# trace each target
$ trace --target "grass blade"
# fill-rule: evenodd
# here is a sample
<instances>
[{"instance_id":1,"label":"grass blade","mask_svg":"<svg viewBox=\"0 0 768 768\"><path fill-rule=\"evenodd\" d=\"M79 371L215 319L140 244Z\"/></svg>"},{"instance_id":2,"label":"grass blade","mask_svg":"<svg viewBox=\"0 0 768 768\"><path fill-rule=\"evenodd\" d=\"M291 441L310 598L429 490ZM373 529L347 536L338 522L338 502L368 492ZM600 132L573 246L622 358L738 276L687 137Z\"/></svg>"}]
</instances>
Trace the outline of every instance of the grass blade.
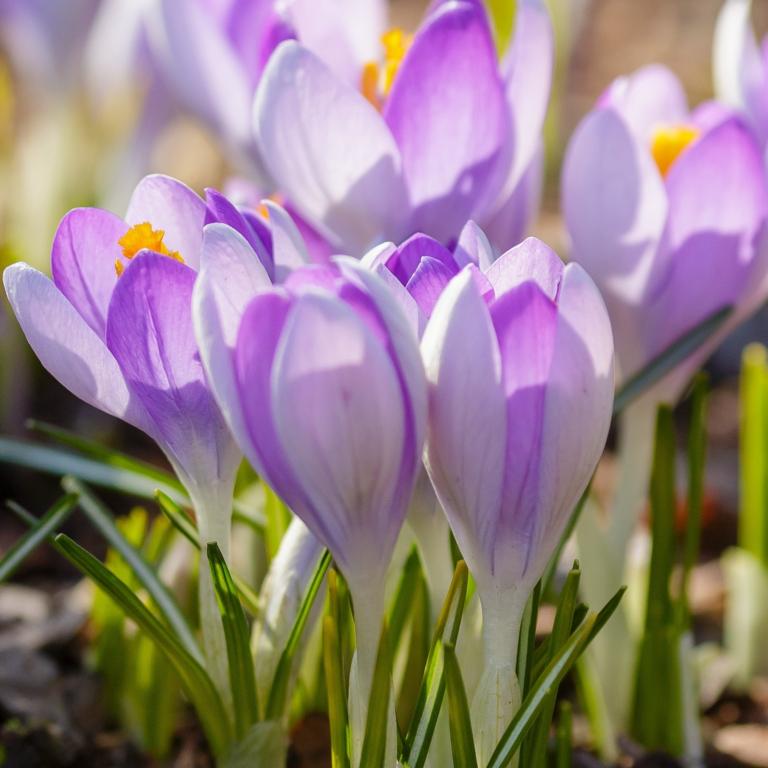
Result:
<instances>
[{"instance_id":1,"label":"grass blade","mask_svg":"<svg viewBox=\"0 0 768 768\"><path fill-rule=\"evenodd\" d=\"M453 646L448 644L443 647L444 664L448 704L448 711L453 762L454 766L462 766L462 768L477 768L477 761L468 702L465 688Z\"/></svg>"},{"instance_id":2,"label":"grass blade","mask_svg":"<svg viewBox=\"0 0 768 768\"><path fill-rule=\"evenodd\" d=\"M229 722L224 706L214 684L205 670L170 631L143 604L130 588L108 571L100 561L64 534L58 534L55 539L58 550L83 573L91 579L118 604L128 617L138 625L159 647L180 676L182 683L200 718L214 753L220 755L225 753L231 741Z\"/></svg>"},{"instance_id":3,"label":"grass blade","mask_svg":"<svg viewBox=\"0 0 768 768\"><path fill-rule=\"evenodd\" d=\"M331 554L326 550L323 554L317 566L301 604L285 648L282 653L276 669L274 678L270 691L266 712L266 719L278 719L282 717L287 703L287 696L294 658L309 617L311 610L331 562Z\"/></svg>"},{"instance_id":4,"label":"grass blade","mask_svg":"<svg viewBox=\"0 0 768 768\"><path fill-rule=\"evenodd\" d=\"M523 739L536 720L547 700L550 690L559 684L596 635L605 624L618 606L625 591L622 587L598 614L590 613L556 654L523 701L520 709L507 728L489 761L488 768L503 768L511 763Z\"/></svg>"},{"instance_id":5,"label":"grass blade","mask_svg":"<svg viewBox=\"0 0 768 768\"><path fill-rule=\"evenodd\" d=\"M31 528L8 551L0 560L0 583L7 581L29 555L33 551L54 533L66 520L77 506L78 498L77 494L67 494L56 501L39 521L35 518Z\"/></svg>"},{"instance_id":6,"label":"grass blade","mask_svg":"<svg viewBox=\"0 0 768 768\"><path fill-rule=\"evenodd\" d=\"M414 713L404 743L403 758L411 768L422 768L426 760L445 691L443 655L440 649L440 643L445 642L455 645L461 623L466 598L469 575L466 564L459 560L438 620Z\"/></svg>"},{"instance_id":7,"label":"grass blade","mask_svg":"<svg viewBox=\"0 0 768 768\"><path fill-rule=\"evenodd\" d=\"M561 702L558 722L556 732L555 768L572 768L573 764L572 746L573 730L573 724L572 707L569 701Z\"/></svg>"},{"instance_id":8,"label":"grass blade","mask_svg":"<svg viewBox=\"0 0 768 768\"><path fill-rule=\"evenodd\" d=\"M381 633L370 694L366 721L366 725L360 761L360 765L369 768L384 768L386 753L388 727L390 718L389 713L392 679L391 655L389 650L388 633L385 623Z\"/></svg>"},{"instance_id":9,"label":"grass blade","mask_svg":"<svg viewBox=\"0 0 768 768\"><path fill-rule=\"evenodd\" d=\"M323 620L323 660L328 703L328 713L330 729L332 757L332 768L350 768L349 755L349 724L347 708L347 698L341 659L341 645L337 625L332 615L326 615Z\"/></svg>"},{"instance_id":10,"label":"grass blade","mask_svg":"<svg viewBox=\"0 0 768 768\"><path fill-rule=\"evenodd\" d=\"M250 646L250 634L248 624L232 578L223 556L217 544L212 542L207 545L207 555L225 637L235 720L235 733L238 740L243 738L251 725L258 720L258 707L255 676Z\"/></svg>"},{"instance_id":11,"label":"grass blade","mask_svg":"<svg viewBox=\"0 0 768 768\"><path fill-rule=\"evenodd\" d=\"M732 312L733 307L727 306L713 313L674 342L625 383L616 394L614 402L614 414L618 414L681 363L698 350L719 331Z\"/></svg>"},{"instance_id":12,"label":"grass blade","mask_svg":"<svg viewBox=\"0 0 768 768\"><path fill-rule=\"evenodd\" d=\"M130 545L118 528L110 511L91 491L88 487L75 478L67 477L61 482L66 491L79 494L79 505L96 528L132 569L141 585L145 588L157 606L162 616L171 628L188 653L202 665L203 655L188 623L174 597L158 577L155 570L137 549Z\"/></svg>"}]
</instances>

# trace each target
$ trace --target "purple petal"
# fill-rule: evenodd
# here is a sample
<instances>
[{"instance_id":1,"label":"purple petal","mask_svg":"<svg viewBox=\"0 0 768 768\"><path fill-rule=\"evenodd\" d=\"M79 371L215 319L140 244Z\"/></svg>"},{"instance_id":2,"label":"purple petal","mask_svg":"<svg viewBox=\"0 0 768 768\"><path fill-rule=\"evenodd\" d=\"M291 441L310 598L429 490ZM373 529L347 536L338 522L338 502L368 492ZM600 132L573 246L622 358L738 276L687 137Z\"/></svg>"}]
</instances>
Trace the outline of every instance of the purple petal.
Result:
<instances>
[{"instance_id":1,"label":"purple petal","mask_svg":"<svg viewBox=\"0 0 768 768\"><path fill-rule=\"evenodd\" d=\"M601 99L601 106L611 106L620 113L639 142L649 142L654 128L660 125L673 125L686 122L688 115L687 101L680 81L670 70L661 65L653 64L640 69L631 75L615 80Z\"/></svg>"},{"instance_id":2,"label":"purple petal","mask_svg":"<svg viewBox=\"0 0 768 768\"><path fill-rule=\"evenodd\" d=\"M550 300L556 301L564 266L560 258L543 242L535 238L528 238L522 243L506 252L487 269L485 274L492 286L496 296L499 297L529 281L534 281Z\"/></svg>"},{"instance_id":3,"label":"purple petal","mask_svg":"<svg viewBox=\"0 0 768 768\"><path fill-rule=\"evenodd\" d=\"M562 534L567 521L590 478L603 451L611 419L614 387L613 344L610 321L599 292L590 278L578 265L569 264L564 271L559 294L556 338L547 385L540 466L540 505L549 512L540 519L536 539L536 554L530 567L530 581L538 579Z\"/></svg>"},{"instance_id":4,"label":"purple petal","mask_svg":"<svg viewBox=\"0 0 768 768\"><path fill-rule=\"evenodd\" d=\"M271 389L272 412L281 444L314 509L304 522L330 548L335 558L349 571L382 578L407 509L393 505L398 485L405 434L405 416L401 388L387 351L352 310L336 300L316 293L299 298L287 321L276 356Z\"/></svg>"},{"instance_id":5,"label":"purple petal","mask_svg":"<svg viewBox=\"0 0 768 768\"><path fill-rule=\"evenodd\" d=\"M420 233L413 235L396 249L394 253L387 259L387 266L394 275L405 285L414 273L425 256L440 262L448 269L455 265L453 254L439 242L430 236ZM459 270L455 268L453 275Z\"/></svg>"},{"instance_id":6,"label":"purple petal","mask_svg":"<svg viewBox=\"0 0 768 768\"><path fill-rule=\"evenodd\" d=\"M146 424L140 407L131 401L131 396L119 366L104 343L75 308L46 276L26 264L17 263L4 270L3 278L7 296L20 325L31 347L46 370L74 395L91 405L143 429Z\"/></svg>"},{"instance_id":7,"label":"purple petal","mask_svg":"<svg viewBox=\"0 0 768 768\"><path fill-rule=\"evenodd\" d=\"M408 212L407 196L401 176L399 151L389 130L374 107L358 92L340 80L313 54L296 43L286 42L280 46L269 62L257 92L254 110L256 132L262 153L277 184L294 207L326 237L351 253L363 252L372 241L383 238L395 239Z\"/></svg>"},{"instance_id":8,"label":"purple petal","mask_svg":"<svg viewBox=\"0 0 768 768\"><path fill-rule=\"evenodd\" d=\"M206 206L202 199L182 182L167 176L157 174L145 177L140 181L132 195L125 218L130 226L146 222L165 232L164 244L171 251L177 251L182 257L187 265L194 269L198 269L202 242L202 230L205 222Z\"/></svg>"},{"instance_id":9,"label":"purple petal","mask_svg":"<svg viewBox=\"0 0 768 768\"><path fill-rule=\"evenodd\" d=\"M51 258L51 270L54 283L80 314L85 321L103 341L105 337L107 309L117 278L114 262L123 254L118 241L126 232L128 227L122 219L106 211L93 208L79 208L71 211L62 219L54 237Z\"/></svg>"},{"instance_id":10,"label":"purple petal","mask_svg":"<svg viewBox=\"0 0 768 768\"><path fill-rule=\"evenodd\" d=\"M196 274L192 269L170 258L144 250L133 259L116 285L110 305L107 326L107 344L121 368L129 387L144 407L151 421L151 433L168 454L177 469L199 486L226 477L235 458L227 428L207 386L194 335L191 310L192 295Z\"/></svg>"},{"instance_id":11,"label":"purple petal","mask_svg":"<svg viewBox=\"0 0 768 768\"><path fill-rule=\"evenodd\" d=\"M562 202L566 222L572 242L572 258L582 264L597 281L605 295L609 291L635 302L643 295L667 218L666 194L662 178L646 146L637 142L621 117L613 109L599 109L592 112L578 127L567 150L562 177Z\"/></svg>"},{"instance_id":12,"label":"purple petal","mask_svg":"<svg viewBox=\"0 0 768 768\"><path fill-rule=\"evenodd\" d=\"M461 231L458 242L454 252L454 259L459 268L472 263L483 271L487 270L496 258L491 245L485 233L475 222L470 220Z\"/></svg>"},{"instance_id":13,"label":"purple petal","mask_svg":"<svg viewBox=\"0 0 768 768\"><path fill-rule=\"evenodd\" d=\"M211 389L229 427L240 446L246 446L250 439L240 401L236 378L234 354L238 330L246 307L256 294L271 287L269 276L257 256L239 233L223 224L212 224L205 227L200 271L193 291L193 317L200 354Z\"/></svg>"},{"instance_id":14,"label":"purple petal","mask_svg":"<svg viewBox=\"0 0 768 768\"><path fill-rule=\"evenodd\" d=\"M284 208L269 200L263 202L269 213L269 227L271 231L272 245L272 253L277 273L277 280L283 279L288 272L309 263L309 256L305 242L296 224Z\"/></svg>"},{"instance_id":15,"label":"purple petal","mask_svg":"<svg viewBox=\"0 0 768 768\"><path fill-rule=\"evenodd\" d=\"M431 257L423 257L418 266L406 285L407 289L417 303L422 313L428 318L431 314L435 304L444 289L450 281L457 274L458 269L451 270L440 261Z\"/></svg>"},{"instance_id":16,"label":"purple petal","mask_svg":"<svg viewBox=\"0 0 768 768\"><path fill-rule=\"evenodd\" d=\"M487 306L478 291L469 270L463 270L448 286L437 303L424 335L422 349L430 392L430 418L425 464L461 549L474 576L480 581L490 578L489 554L482 549L478 532L486 528L490 519L495 517L500 507L504 469L506 439L506 404L501 382L501 363L499 349Z\"/></svg>"},{"instance_id":17,"label":"purple petal","mask_svg":"<svg viewBox=\"0 0 768 768\"><path fill-rule=\"evenodd\" d=\"M496 515L488 515L478 533L484 550L491 554L491 570L507 588L515 584L535 551L536 531L541 517L549 511L540 505L540 485L544 478L541 466L545 405L549 373L552 366L557 325L557 306L534 282L528 281L506 293L491 306L491 316L500 349L502 365L502 386L506 399L507 434L504 481L501 506Z\"/></svg>"},{"instance_id":18,"label":"purple petal","mask_svg":"<svg viewBox=\"0 0 768 768\"><path fill-rule=\"evenodd\" d=\"M509 130L509 115L494 44L484 8L476 3L458 2L439 7L418 33L400 68L384 110L384 116L400 147L413 213L409 228L426 232L443 241L456 237L465 222L495 199L503 182Z\"/></svg>"}]
</instances>

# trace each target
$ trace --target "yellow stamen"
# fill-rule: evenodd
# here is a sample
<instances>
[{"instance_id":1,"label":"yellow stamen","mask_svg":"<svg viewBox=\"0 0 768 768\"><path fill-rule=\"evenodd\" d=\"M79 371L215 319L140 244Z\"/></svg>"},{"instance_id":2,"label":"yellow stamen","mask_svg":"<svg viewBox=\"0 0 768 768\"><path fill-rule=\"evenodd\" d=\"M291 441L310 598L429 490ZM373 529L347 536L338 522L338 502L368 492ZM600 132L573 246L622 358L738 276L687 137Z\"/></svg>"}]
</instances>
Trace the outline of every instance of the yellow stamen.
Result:
<instances>
[{"instance_id":1,"label":"yellow stamen","mask_svg":"<svg viewBox=\"0 0 768 768\"><path fill-rule=\"evenodd\" d=\"M657 127L653 132L651 139L651 153L662 175L666 176L673 164L688 148L693 143L700 137L700 130L694 126L683 124L677 125L666 125Z\"/></svg>"},{"instance_id":2,"label":"yellow stamen","mask_svg":"<svg viewBox=\"0 0 768 768\"><path fill-rule=\"evenodd\" d=\"M165 230L154 230L149 222L144 222L130 227L127 231L118 241L123 253L123 257L128 260L132 259L140 250L150 250L184 263L183 259L179 252L169 250L164 242ZM115 263L115 269L118 277L123 273L125 266L118 258Z\"/></svg>"},{"instance_id":3,"label":"yellow stamen","mask_svg":"<svg viewBox=\"0 0 768 768\"><path fill-rule=\"evenodd\" d=\"M406 34L401 28L393 28L382 34L383 62L370 61L364 64L362 72L360 89L363 95L376 107L380 108L383 99L389 95L401 65L413 40L413 36Z\"/></svg>"}]
</instances>

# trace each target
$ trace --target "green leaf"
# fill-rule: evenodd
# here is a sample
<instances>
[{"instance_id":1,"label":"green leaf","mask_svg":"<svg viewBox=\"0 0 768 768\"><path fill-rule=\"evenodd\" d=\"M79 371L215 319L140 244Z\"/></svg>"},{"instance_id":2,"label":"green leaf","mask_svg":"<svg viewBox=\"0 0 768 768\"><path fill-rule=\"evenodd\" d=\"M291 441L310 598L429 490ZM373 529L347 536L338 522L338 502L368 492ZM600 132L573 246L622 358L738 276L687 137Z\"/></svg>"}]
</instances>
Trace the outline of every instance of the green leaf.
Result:
<instances>
[{"instance_id":1,"label":"green leaf","mask_svg":"<svg viewBox=\"0 0 768 768\"><path fill-rule=\"evenodd\" d=\"M572 707L569 701L562 701L560 705L560 709L556 733L556 751L555 768L572 768L573 764L572 745L573 732L572 713Z\"/></svg>"},{"instance_id":2,"label":"green leaf","mask_svg":"<svg viewBox=\"0 0 768 768\"><path fill-rule=\"evenodd\" d=\"M360 761L360 765L369 768L384 768L386 753L392 674L391 658L388 640L388 632L385 624L381 632L369 700L364 737Z\"/></svg>"},{"instance_id":3,"label":"green leaf","mask_svg":"<svg viewBox=\"0 0 768 768\"><path fill-rule=\"evenodd\" d=\"M30 530L19 539L6 553L0 560L0 583L7 581L29 555L33 551L56 531L66 520L77 506L78 498L76 494L67 494L57 500L40 520L35 519Z\"/></svg>"},{"instance_id":4,"label":"green leaf","mask_svg":"<svg viewBox=\"0 0 768 768\"><path fill-rule=\"evenodd\" d=\"M228 665L235 720L235 735L238 740L243 738L251 725L258 720L258 705L253 660L250 649L250 633L244 610L241 604L232 578L223 556L217 544L213 542L207 545L207 555L226 642Z\"/></svg>"},{"instance_id":5,"label":"green leaf","mask_svg":"<svg viewBox=\"0 0 768 768\"><path fill-rule=\"evenodd\" d=\"M142 603L132 590L105 568L102 563L64 534L58 534L55 539L57 549L83 573L94 581L97 586L111 597L122 609L131 620L155 642L178 673L184 688L197 712L214 753L220 755L225 753L231 742L229 722L224 706L214 684L203 667L167 628Z\"/></svg>"},{"instance_id":6,"label":"green leaf","mask_svg":"<svg viewBox=\"0 0 768 768\"><path fill-rule=\"evenodd\" d=\"M398 584L388 614L388 623L390 635L390 643L393 657L396 657L408 618L412 611L412 606L414 595L420 586L421 577L421 568L418 550L414 547L411 551L403 566Z\"/></svg>"},{"instance_id":7,"label":"green leaf","mask_svg":"<svg viewBox=\"0 0 768 768\"><path fill-rule=\"evenodd\" d=\"M294 658L296 654L313 605L331 562L331 555L326 549L317 566L301 604L285 648L282 653L276 669L269 696L266 712L267 719L278 719L282 717L287 703L288 690Z\"/></svg>"},{"instance_id":8,"label":"green leaf","mask_svg":"<svg viewBox=\"0 0 768 768\"><path fill-rule=\"evenodd\" d=\"M539 581L532 592L526 605L521 624L517 663L517 675L521 688L522 696L526 694L530 687L534 663L534 654L539 605L541 593L541 581Z\"/></svg>"},{"instance_id":9,"label":"green leaf","mask_svg":"<svg viewBox=\"0 0 768 768\"><path fill-rule=\"evenodd\" d=\"M765 346L753 344L744 349L740 388L741 417L740 422L740 475L739 546L750 553L762 563L764 567L768 567L768 356Z\"/></svg>"},{"instance_id":10,"label":"green leaf","mask_svg":"<svg viewBox=\"0 0 768 768\"><path fill-rule=\"evenodd\" d=\"M688 601L688 586L691 572L699 558L702 521L707 436L706 431L706 416L708 396L708 381L705 374L699 374L695 379L691 401L691 416L688 440L688 496L686 530L678 610L679 624L682 631L690 626L690 613Z\"/></svg>"},{"instance_id":11,"label":"green leaf","mask_svg":"<svg viewBox=\"0 0 768 768\"><path fill-rule=\"evenodd\" d=\"M453 762L454 766L460 766L464 768L477 768L477 759L475 749L470 715L466 692L453 645L447 644L443 648L444 664L448 704L448 711Z\"/></svg>"},{"instance_id":12,"label":"green leaf","mask_svg":"<svg viewBox=\"0 0 768 768\"><path fill-rule=\"evenodd\" d=\"M621 588L598 614L590 613L550 662L524 699L519 710L505 731L488 764L488 768L503 768L511 763L524 737L533 726L545 703L552 688L558 685L616 609L626 589Z\"/></svg>"},{"instance_id":13,"label":"green leaf","mask_svg":"<svg viewBox=\"0 0 768 768\"><path fill-rule=\"evenodd\" d=\"M443 655L440 649L440 643L446 642L455 645L461 623L467 593L468 571L464 561L459 561L455 571L438 620L414 713L405 740L403 751L403 759L410 768L422 768L426 760L445 691Z\"/></svg>"},{"instance_id":14,"label":"green leaf","mask_svg":"<svg viewBox=\"0 0 768 768\"><path fill-rule=\"evenodd\" d=\"M617 393L614 402L614 414L620 413L633 401L638 398L699 349L719 331L732 312L733 307L725 307L708 316L699 324L679 338L646 365L643 369L628 380Z\"/></svg>"},{"instance_id":15,"label":"green leaf","mask_svg":"<svg viewBox=\"0 0 768 768\"><path fill-rule=\"evenodd\" d=\"M504 56L511 42L515 23L517 0L486 0L486 5L492 22L497 51L499 56Z\"/></svg>"},{"instance_id":16,"label":"green leaf","mask_svg":"<svg viewBox=\"0 0 768 768\"><path fill-rule=\"evenodd\" d=\"M64 489L79 496L79 505L96 528L113 548L119 553L130 567L141 585L145 588L157 606L160 613L184 647L199 663L203 664L203 655L188 623L175 598L158 577L155 570L138 550L129 543L116 525L112 514L102 502L92 493L88 487L75 478L67 477L62 482Z\"/></svg>"},{"instance_id":17,"label":"green leaf","mask_svg":"<svg viewBox=\"0 0 768 768\"><path fill-rule=\"evenodd\" d=\"M270 560L274 557L289 526L292 518L292 514L287 506L268 484L264 481L263 485L265 496L265 512L266 524L264 533L268 556Z\"/></svg>"},{"instance_id":18,"label":"green leaf","mask_svg":"<svg viewBox=\"0 0 768 768\"><path fill-rule=\"evenodd\" d=\"M27 442L4 437L0 437L0 462L26 467L59 476L71 475L93 484L142 498L152 499L157 488L181 503L188 503L187 495L180 491L178 482L172 475L161 473L162 479L157 476L158 470L154 469L148 474L134 467L114 466L108 463L57 448L37 445Z\"/></svg>"},{"instance_id":19,"label":"green leaf","mask_svg":"<svg viewBox=\"0 0 768 768\"><path fill-rule=\"evenodd\" d=\"M332 768L350 768L349 755L349 722L348 718L346 689L341 659L341 645L336 622L332 614L323 618L323 661L327 694L332 756Z\"/></svg>"},{"instance_id":20,"label":"green leaf","mask_svg":"<svg viewBox=\"0 0 768 768\"><path fill-rule=\"evenodd\" d=\"M658 411L650 496L652 535L652 548L644 632L641 641L636 673L631 727L633 736L644 746L650 749L663 749L674 755L681 755L683 750L682 689L679 648L680 632L670 590L670 581L675 562L674 553L674 534L676 499L675 464L676 452L672 410L663 405Z\"/></svg>"}]
</instances>

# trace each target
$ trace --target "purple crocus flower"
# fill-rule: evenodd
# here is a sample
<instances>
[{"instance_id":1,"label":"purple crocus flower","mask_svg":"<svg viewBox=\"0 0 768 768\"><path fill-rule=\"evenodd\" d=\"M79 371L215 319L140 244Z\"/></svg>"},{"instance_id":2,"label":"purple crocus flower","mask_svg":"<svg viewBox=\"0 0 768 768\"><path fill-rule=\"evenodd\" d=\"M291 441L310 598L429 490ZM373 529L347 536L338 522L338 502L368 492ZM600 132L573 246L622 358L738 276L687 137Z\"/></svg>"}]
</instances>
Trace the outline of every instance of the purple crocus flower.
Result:
<instances>
[{"instance_id":1,"label":"purple crocus flower","mask_svg":"<svg viewBox=\"0 0 768 768\"><path fill-rule=\"evenodd\" d=\"M438 300L424 335L422 349L429 386L430 415L425 463L460 548L476 580L482 605L487 668L476 694L474 708L479 761L485 764L520 701L515 674L517 636L525 602L554 550L576 502L585 489L602 452L610 423L613 398L613 341L607 312L596 286L579 264L566 265L540 241L531 239L503 255L485 275L488 285L484 291L470 265L453 278Z\"/></svg>"},{"instance_id":2,"label":"purple crocus flower","mask_svg":"<svg viewBox=\"0 0 768 768\"><path fill-rule=\"evenodd\" d=\"M751 0L726 0L718 18L714 44L714 76L717 95L725 103L743 113L764 148L768 140L768 37L758 43L750 22Z\"/></svg>"},{"instance_id":3,"label":"purple crocus flower","mask_svg":"<svg viewBox=\"0 0 768 768\"><path fill-rule=\"evenodd\" d=\"M355 260L338 256L331 264L296 268L280 286L271 286L262 274L252 269L254 258L244 237L219 223L206 229L201 276L196 287L195 319L202 356L211 385L232 432L249 461L332 554L348 580L356 612L361 700L367 702L383 609L383 581L407 508L420 462L426 415L426 386L416 337L383 282Z\"/></svg>"},{"instance_id":4,"label":"purple crocus flower","mask_svg":"<svg viewBox=\"0 0 768 768\"><path fill-rule=\"evenodd\" d=\"M504 246L519 239L531 213L540 169L537 154L552 70L552 31L541 0L522 0L514 40L500 64L485 8L478 0L463 0L436 4L412 40L396 29L383 35L384 57L363 66L354 85L334 71L318 54L299 42L287 42L278 47L266 67L255 96L255 127L261 153L280 194L337 249L356 254L383 240L399 241L420 230L444 243L456 238L468 218L490 223Z\"/></svg>"},{"instance_id":5,"label":"purple crocus flower","mask_svg":"<svg viewBox=\"0 0 768 768\"><path fill-rule=\"evenodd\" d=\"M664 67L650 66L614 82L575 132L568 149L563 172L563 205L574 257L588 269L604 295L613 323L621 377L630 377L674 341L718 309L730 304L736 308L727 326L731 328L755 309L766 296L767 263L759 243L768 212L768 190L760 150L746 125L720 105L709 102L690 112L679 81ZM656 401L675 402L690 375L712 350L716 339L666 378L651 396Z\"/></svg>"},{"instance_id":6,"label":"purple crocus flower","mask_svg":"<svg viewBox=\"0 0 768 768\"><path fill-rule=\"evenodd\" d=\"M181 8L175 0L157 0L149 19L151 44L170 91L174 93L184 107L207 124L256 178L262 186L266 186L268 179L253 142L251 124L253 94L269 56L279 43L294 36L294 32L281 13L275 0L190 0Z\"/></svg>"}]
</instances>

